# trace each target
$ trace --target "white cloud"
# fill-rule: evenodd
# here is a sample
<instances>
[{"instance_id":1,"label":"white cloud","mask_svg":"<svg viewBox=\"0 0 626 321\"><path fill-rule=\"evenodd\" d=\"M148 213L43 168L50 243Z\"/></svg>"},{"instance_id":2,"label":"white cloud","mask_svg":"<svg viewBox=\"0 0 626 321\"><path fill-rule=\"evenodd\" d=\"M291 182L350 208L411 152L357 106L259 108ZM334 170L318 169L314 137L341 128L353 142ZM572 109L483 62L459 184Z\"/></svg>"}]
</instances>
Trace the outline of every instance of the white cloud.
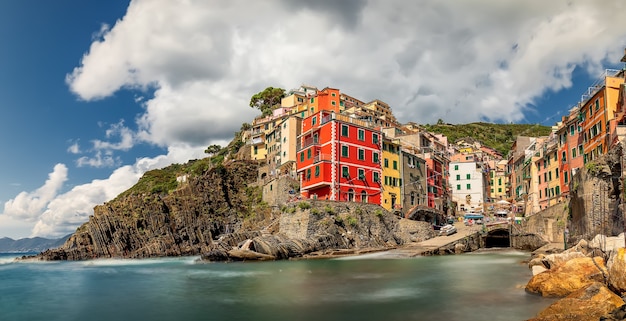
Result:
<instances>
[{"instance_id":1,"label":"white cloud","mask_svg":"<svg viewBox=\"0 0 626 321\"><path fill-rule=\"evenodd\" d=\"M620 1L607 1L602 7L589 2L551 1L497 2L483 0L466 3L431 1L409 4L404 1L301 2L197 1L131 1L127 14L110 29L103 29L102 38L94 42L79 66L66 78L72 90L85 100L104 98L123 88L157 88L154 97L145 102L146 111L138 120L139 139L164 146L176 143L205 144L211 139L230 137L242 122L249 121L255 114L247 105L249 97L269 85L291 88L303 83L335 87L364 100L379 98L389 103L401 121L432 122L440 118L450 122L466 122L484 119L495 121L521 121L533 106L533 102L547 90L557 90L571 86L571 72L576 64L594 70L609 58L615 63L626 35L626 21L619 16L625 5Z\"/></svg>"},{"instance_id":2,"label":"white cloud","mask_svg":"<svg viewBox=\"0 0 626 321\"><path fill-rule=\"evenodd\" d=\"M48 178L42 186L36 190L31 192L21 192L14 198L6 202L5 201L3 214L19 219L30 221L37 219L49 202L55 198L67 179L67 167L63 164L57 164L49 175Z\"/></svg>"},{"instance_id":3,"label":"white cloud","mask_svg":"<svg viewBox=\"0 0 626 321\"><path fill-rule=\"evenodd\" d=\"M74 232L77 227L88 220L89 215L93 215L93 207L112 199L122 192L134 185L145 171L164 167L173 163L183 163L190 159L203 157L203 150L184 145L170 147L167 155L162 155L152 158L141 158L136 160L135 164L123 166L116 169L107 179L97 179L85 184L76 186L67 192L53 198L49 198L46 203L39 207L36 223L32 231L32 236L57 237Z\"/></svg>"},{"instance_id":4,"label":"white cloud","mask_svg":"<svg viewBox=\"0 0 626 321\"><path fill-rule=\"evenodd\" d=\"M75 142L69 147L68 147L67 151L72 154L80 154L81 152L80 147L78 143L79 142Z\"/></svg>"},{"instance_id":5,"label":"white cloud","mask_svg":"<svg viewBox=\"0 0 626 321\"><path fill-rule=\"evenodd\" d=\"M111 152L107 152L103 153L102 151L98 150L93 157L83 156L76 160L76 167L83 167L87 166L96 168L113 167L121 165L121 160L119 157L115 157Z\"/></svg>"}]
</instances>

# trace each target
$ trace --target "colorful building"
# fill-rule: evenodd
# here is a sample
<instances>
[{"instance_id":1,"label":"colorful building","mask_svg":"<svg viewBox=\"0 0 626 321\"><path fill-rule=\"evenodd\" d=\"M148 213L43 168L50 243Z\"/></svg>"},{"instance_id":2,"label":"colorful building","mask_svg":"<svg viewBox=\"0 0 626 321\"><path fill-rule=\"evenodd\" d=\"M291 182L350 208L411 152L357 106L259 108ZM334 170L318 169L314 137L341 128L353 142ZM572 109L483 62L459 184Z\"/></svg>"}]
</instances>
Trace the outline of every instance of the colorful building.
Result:
<instances>
[{"instance_id":1,"label":"colorful building","mask_svg":"<svg viewBox=\"0 0 626 321\"><path fill-rule=\"evenodd\" d=\"M383 138L382 159L382 174L383 178L382 193L382 206L388 210L400 210L403 202L401 188L403 184L401 171L400 142L397 140L391 140L387 138Z\"/></svg>"},{"instance_id":2,"label":"colorful building","mask_svg":"<svg viewBox=\"0 0 626 321\"><path fill-rule=\"evenodd\" d=\"M579 118L582 129L583 137L583 159L584 163L594 160L601 155L606 154L611 143L610 138L610 129L606 127L610 120L615 119L620 86L625 80L621 77L616 77L620 71L614 70L606 70L604 75L599 82L591 86L588 91L583 97L583 101L579 111Z\"/></svg>"},{"instance_id":3,"label":"colorful building","mask_svg":"<svg viewBox=\"0 0 626 321\"><path fill-rule=\"evenodd\" d=\"M313 109L311 115L302 121L302 133L298 139L296 168L301 181L301 195L306 198L321 198L330 200L364 202L381 205L381 168L380 161L382 154L382 133L378 130L370 127L368 123L339 114L339 90L330 88L326 88L309 99L309 108Z\"/></svg>"},{"instance_id":4,"label":"colorful building","mask_svg":"<svg viewBox=\"0 0 626 321\"><path fill-rule=\"evenodd\" d=\"M405 213L416 206L427 206L427 200L426 169L426 164L424 160L415 154L401 147L401 171L403 184L401 188L401 195L403 211Z\"/></svg>"}]
</instances>

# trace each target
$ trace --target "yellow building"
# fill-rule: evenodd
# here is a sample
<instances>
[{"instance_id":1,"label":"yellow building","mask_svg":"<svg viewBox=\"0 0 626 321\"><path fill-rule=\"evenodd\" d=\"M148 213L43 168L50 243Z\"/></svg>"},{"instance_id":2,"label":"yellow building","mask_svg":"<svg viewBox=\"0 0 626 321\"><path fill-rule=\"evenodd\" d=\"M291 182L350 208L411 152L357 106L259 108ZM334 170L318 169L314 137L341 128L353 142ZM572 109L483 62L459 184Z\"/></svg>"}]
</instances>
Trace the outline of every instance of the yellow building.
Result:
<instances>
[{"instance_id":1,"label":"yellow building","mask_svg":"<svg viewBox=\"0 0 626 321\"><path fill-rule=\"evenodd\" d=\"M402 177L400 159L400 140L390 140L384 137L383 141L382 164L382 175L384 178L382 182L382 205L386 210L400 209L403 200L401 198Z\"/></svg>"},{"instance_id":2,"label":"yellow building","mask_svg":"<svg viewBox=\"0 0 626 321\"><path fill-rule=\"evenodd\" d=\"M490 198L496 200L506 200L507 198L506 186L508 182L507 165L506 160L501 160L497 161L492 161L493 165L490 171Z\"/></svg>"}]
</instances>

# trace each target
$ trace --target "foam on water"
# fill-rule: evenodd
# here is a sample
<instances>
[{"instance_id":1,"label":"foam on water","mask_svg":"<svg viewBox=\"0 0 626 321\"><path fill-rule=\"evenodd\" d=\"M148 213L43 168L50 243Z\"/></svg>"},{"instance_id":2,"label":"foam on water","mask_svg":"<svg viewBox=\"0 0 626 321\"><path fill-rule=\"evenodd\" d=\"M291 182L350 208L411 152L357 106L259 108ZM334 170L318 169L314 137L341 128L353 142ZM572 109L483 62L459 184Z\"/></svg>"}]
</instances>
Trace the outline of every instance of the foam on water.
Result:
<instances>
[{"instance_id":1,"label":"foam on water","mask_svg":"<svg viewBox=\"0 0 626 321\"><path fill-rule=\"evenodd\" d=\"M127 266L131 266L152 265L159 264L176 263L189 264L193 264L200 257L194 256L192 257L162 258L134 259L97 259L85 261L80 262L82 265L88 267L104 267Z\"/></svg>"}]
</instances>

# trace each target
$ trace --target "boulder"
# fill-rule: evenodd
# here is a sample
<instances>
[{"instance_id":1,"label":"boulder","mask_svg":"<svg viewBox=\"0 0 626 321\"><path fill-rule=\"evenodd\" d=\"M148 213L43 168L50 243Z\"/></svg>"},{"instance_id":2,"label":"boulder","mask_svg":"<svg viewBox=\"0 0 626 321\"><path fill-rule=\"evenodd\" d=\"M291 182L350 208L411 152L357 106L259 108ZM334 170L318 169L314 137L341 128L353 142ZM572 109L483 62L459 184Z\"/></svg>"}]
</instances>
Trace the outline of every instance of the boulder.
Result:
<instances>
[{"instance_id":1,"label":"boulder","mask_svg":"<svg viewBox=\"0 0 626 321\"><path fill-rule=\"evenodd\" d=\"M531 268L533 276L544 272L549 270L542 265L535 265Z\"/></svg>"},{"instance_id":2,"label":"boulder","mask_svg":"<svg viewBox=\"0 0 626 321\"><path fill-rule=\"evenodd\" d=\"M548 268L544 265L543 260L545 257L545 255L543 254L539 254L534 257L528 262L528 267L532 269L534 265L535 266L541 266L547 269Z\"/></svg>"},{"instance_id":3,"label":"boulder","mask_svg":"<svg viewBox=\"0 0 626 321\"><path fill-rule=\"evenodd\" d=\"M466 245L461 243L456 243L454 246L454 250L455 254L460 254L466 251Z\"/></svg>"},{"instance_id":4,"label":"boulder","mask_svg":"<svg viewBox=\"0 0 626 321\"><path fill-rule=\"evenodd\" d=\"M601 283L597 282L593 282L585 287L574 292L562 299L554 303L539 313L537 317L529 320L536 321L587 320L597 320L602 316L625 304L623 300Z\"/></svg>"},{"instance_id":5,"label":"boulder","mask_svg":"<svg viewBox=\"0 0 626 321\"><path fill-rule=\"evenodd\" d=\"M588 285L594 282L603 282L606 271L604 260L600 257L588 258L590 257L578 257L570 260L555 268L533 276L526 286L526 291L533 293L540 294L545 297L563 297Z\"/></svg>"},{"instance_id":6,"label":"boulder","mask_svg":"<svg viewBox=\"0 0 626 321\"><path fill-rule=\"evenodd\" d=\"M622 247L614 251L610 257L607 263L607 268L609 276L609 283L615 291L621 294L621 295L626 294L626 259L625 257L626 249Z\"/></svg>"},{"instance_id":7,"label":"boulder","mask_svg":"<svg viewBox=\"0 0 626 321\"><path fill-rule=\"evenodd\" d=\"M589 243L589 248L594 249L600 249L604 251L604 252L608 252L616 250L621 247L624 247L624 233L622 233L617 236L613 237L608 237L604 235L600 234L596 235Z\"/></svg>"},{"instance_id":8,"label":"boulder","mask_svg":"<svg viewBox=\"0 0 626 321\"><path fill-rule=\"evenodd\" d=\"M565 252L555 254L551 254L547 255L543 258L542 263L545 267L549 269L553 269L575 258L583 258L587 256L584 253L575 251Z\"/></svg>"}]
</instances>

